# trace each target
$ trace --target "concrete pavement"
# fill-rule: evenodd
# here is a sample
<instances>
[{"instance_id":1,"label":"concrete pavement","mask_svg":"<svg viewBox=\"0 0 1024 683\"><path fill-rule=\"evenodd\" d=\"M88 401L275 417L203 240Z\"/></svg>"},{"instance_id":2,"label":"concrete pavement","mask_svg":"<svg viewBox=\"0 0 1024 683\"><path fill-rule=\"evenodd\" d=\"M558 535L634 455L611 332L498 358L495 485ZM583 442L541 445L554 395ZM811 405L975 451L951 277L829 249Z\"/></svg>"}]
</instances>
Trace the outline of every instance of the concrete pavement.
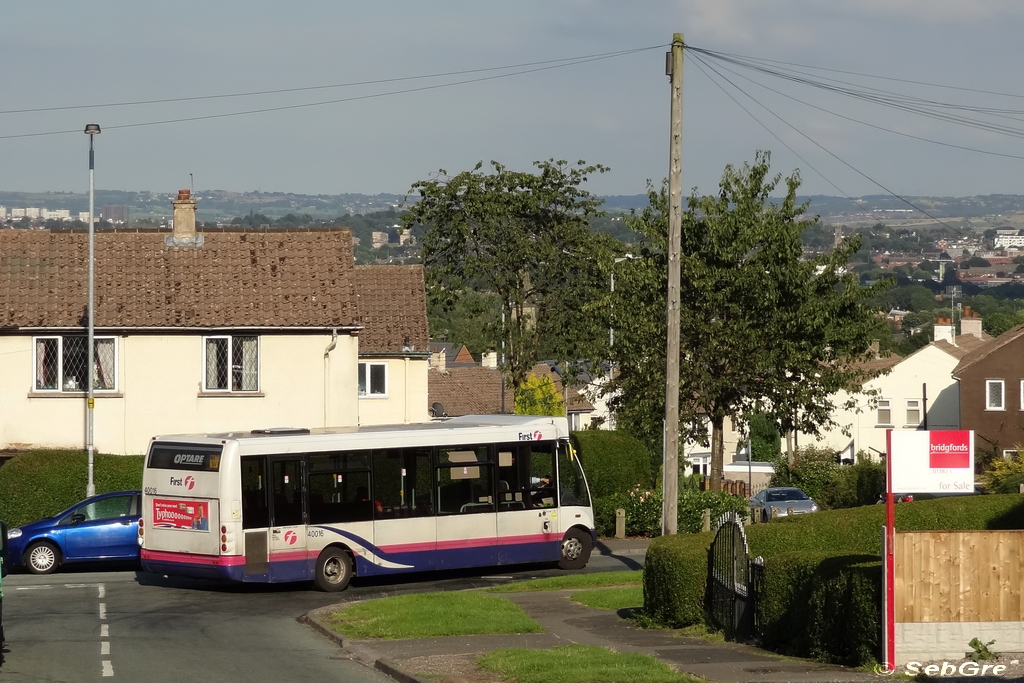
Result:
<instances>
[{"instance_id":1,"label":"concrete pavement","mask_svg":"<svg viewBox=\"0 0 1024 683\"><path fill-rule=\"evenodd\" d=\"M512 600L545 629L545 633L495 636L470 636L382 641L352 640L337 636L322 621L341 606L323 608L307 615L307 622L329 637L334 639L354 657L406 683L427 681L416 676L427 668L433 676L457 672L449 680L497 680L492 678L472 676L466 669L480 655L499 648L526 648L547 649L561 645L580 644L611 648L616 651L643 653L661 660L679 671L720 683L849 683L878 680L875 674L804 660L784 658L754 647L736 643L712 643L699 638L687 637L669 629L639 629L621 613L585 607L569 600L576 590L505 593L501 596ZM602 541L594 551L623 557L646 553L647 540ZM438 663L447 661L452 668L438 667Z\"/></svg>"}]
</instances>

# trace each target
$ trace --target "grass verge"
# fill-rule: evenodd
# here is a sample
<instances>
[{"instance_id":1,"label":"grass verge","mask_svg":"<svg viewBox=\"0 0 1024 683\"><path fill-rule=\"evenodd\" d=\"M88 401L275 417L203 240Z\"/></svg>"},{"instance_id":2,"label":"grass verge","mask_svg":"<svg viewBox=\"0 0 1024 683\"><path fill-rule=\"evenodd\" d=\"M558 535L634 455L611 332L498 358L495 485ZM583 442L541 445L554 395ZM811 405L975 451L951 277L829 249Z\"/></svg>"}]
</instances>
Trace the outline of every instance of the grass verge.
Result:
<instances>
[{"instance_id":1,"label":"grass verge","mask_svg":"<svg viewBox=\"0 0 1024 683\"><path fill-rule=\"evenodd\" d=\"M638 585L642 582L642 571L629 571L607 572L589 574L576 574L536 579L497 586L486 589L490 592L510 592L549 591L571 589L601 588L611 586Z\"/></svg>"},{"instance_id":2,"label":"grass verge","mask_svg":"<svg viewBox=\"0 0 1024 683\"><path fill-rule=\"evenodd\" d=\"M540 633L544 629L527 616L519 606L506 599L476 591L403 595L366 601L351 605L332 614L326 621L335 632L351 638L398 639L493 634Z\"/></svg>"},{"instance_id":3,"label":"grass verge","mask_svg":"<svg viewBox=\"0 0 1024 683\"><path fill-rule=\"evenodd\" d=\"M546 650L508 648L494 651L479 657L478 664L483 668L520 683L575 683L598 682L633 683L698 683L700 679L680 674L665 664L647 655L635 653L617 653L605 648L579 645L569 645Z\"/></svg>"},{"instance_id":4,"label":"grass verge","mask_svg":"<svg viewBox=\"0 0 1024 683\"><path fill-rule=\"evenodd\" d=\"M629 608L640 609L643 604L643 585L630 585L607 588L587 590L572 594L571 601L593 608L608 610L619 610Z\"/></svg>"}]
</instances>

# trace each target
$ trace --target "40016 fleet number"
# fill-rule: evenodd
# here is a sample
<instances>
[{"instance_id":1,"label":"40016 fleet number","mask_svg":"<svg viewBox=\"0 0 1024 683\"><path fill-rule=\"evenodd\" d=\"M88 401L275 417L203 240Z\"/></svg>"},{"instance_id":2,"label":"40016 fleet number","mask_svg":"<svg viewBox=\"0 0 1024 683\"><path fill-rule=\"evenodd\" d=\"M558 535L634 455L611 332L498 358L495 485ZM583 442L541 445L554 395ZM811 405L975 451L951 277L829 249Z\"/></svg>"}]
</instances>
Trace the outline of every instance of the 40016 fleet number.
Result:
<instances>
[{"instance_id":1,"label":"40016 fleet number","mask_svg":"<svg viewBox=\"0 0 1024 683\"><path fill-rule=\"evenodd\" d=\"M308 529L307 534L308 538L322 538L324 535L324 531L321 529Z\"/></svg>"}]
</instances>

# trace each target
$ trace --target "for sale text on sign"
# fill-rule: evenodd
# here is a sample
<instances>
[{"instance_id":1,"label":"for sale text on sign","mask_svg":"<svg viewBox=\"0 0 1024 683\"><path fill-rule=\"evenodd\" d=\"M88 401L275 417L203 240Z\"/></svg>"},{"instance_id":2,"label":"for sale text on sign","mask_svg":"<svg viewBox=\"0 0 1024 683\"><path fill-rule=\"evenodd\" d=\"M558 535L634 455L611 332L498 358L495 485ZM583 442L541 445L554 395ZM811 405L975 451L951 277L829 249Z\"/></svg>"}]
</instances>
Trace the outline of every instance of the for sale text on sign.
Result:
<instances>
[{"instance_id":1,"label":"for sale text on sign","mask_svg":"<svg viewBox=\"0 0 1024 683\"><path fill-rule=\"evenodd\" d=\"M902 432L893 430L891 436L892 493L962 493L974 491L974 436L971 430L947 430Z\"/></svg>"}]
</instances>

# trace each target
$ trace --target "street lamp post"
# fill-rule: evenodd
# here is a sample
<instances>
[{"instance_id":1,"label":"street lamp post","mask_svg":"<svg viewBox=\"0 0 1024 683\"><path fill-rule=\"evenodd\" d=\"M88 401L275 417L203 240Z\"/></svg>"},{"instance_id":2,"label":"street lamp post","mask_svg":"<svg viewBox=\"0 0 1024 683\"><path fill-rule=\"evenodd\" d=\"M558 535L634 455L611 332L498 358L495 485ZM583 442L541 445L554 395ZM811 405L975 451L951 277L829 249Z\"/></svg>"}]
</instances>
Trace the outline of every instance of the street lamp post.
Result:
<instances>
[{"instance_id":1,"label":"street lamp post","mask_svg":"<svg viewBox=\"0 0 1024 683\"><path fill-rule=\"evenodd\" d=\"M94 341L94 291L95 287L94 248L94 156L93 140L95 135L100 134L101 130L99 124L87 124L84 131L89 137L89 212L88 235L88 294L87 315L88 323L86 359L87 367L87 410L86 445L88 460L88 471L86 496L95 496L94 472L94 406L95 402L94 389L95 378Z\"/></svg>"}]
</instances>

